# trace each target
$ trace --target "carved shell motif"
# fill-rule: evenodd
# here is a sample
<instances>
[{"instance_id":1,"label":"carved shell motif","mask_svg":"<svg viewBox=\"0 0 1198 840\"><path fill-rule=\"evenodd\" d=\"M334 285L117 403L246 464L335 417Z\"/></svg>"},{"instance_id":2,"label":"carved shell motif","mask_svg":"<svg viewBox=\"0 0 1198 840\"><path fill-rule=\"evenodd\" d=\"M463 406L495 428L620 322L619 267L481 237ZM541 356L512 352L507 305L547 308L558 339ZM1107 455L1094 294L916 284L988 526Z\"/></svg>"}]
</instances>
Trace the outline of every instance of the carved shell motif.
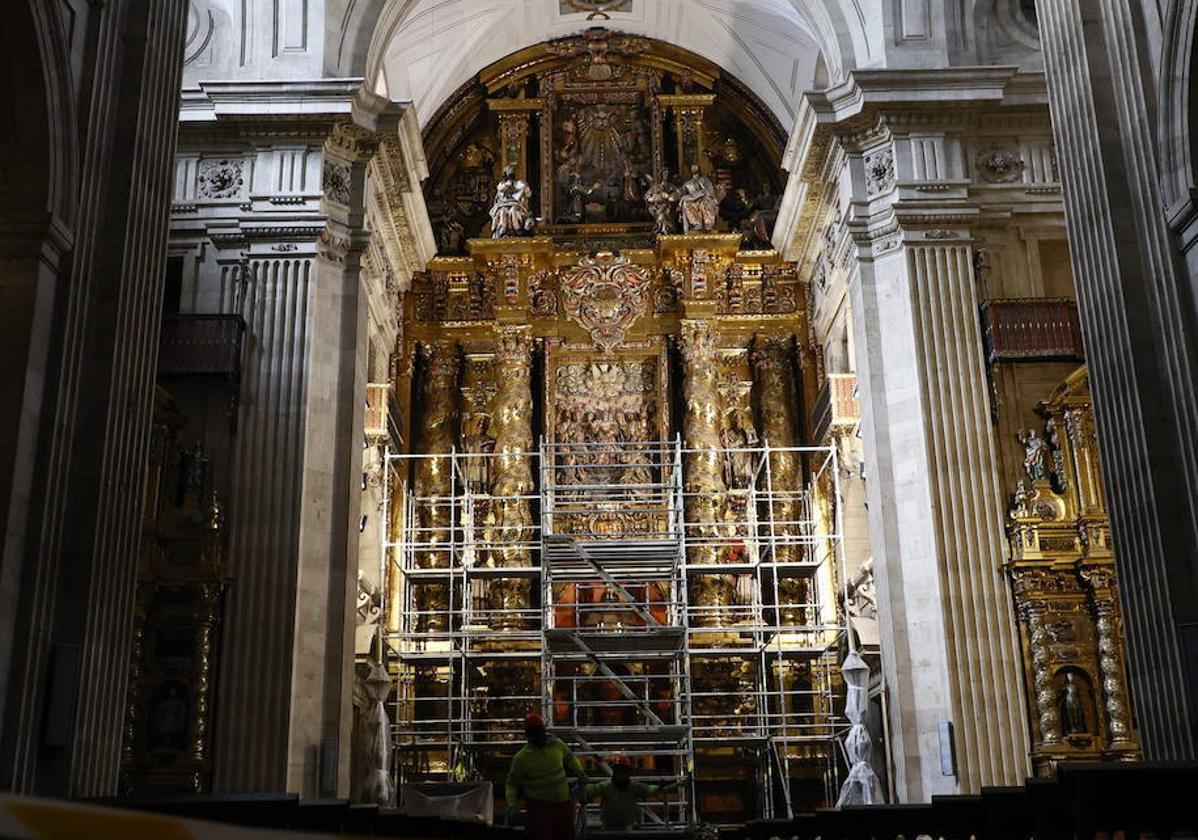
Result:
<instances>
[{"instance_id":1,"label":"carved shell motif","mask_svg":"<svg viewBox=\"0 0 1198 840\"><path fill-rule=\"evenodd\" d=\"M631 263L628 258L607 253L601 253L593 257L583 257L576 267L563 275L560 286L563 310L570 319L587 330L596 344L605 352L611 352L624 338L629 328L646 312L650 277L645 270Z\"/></svg>"}]
</instances>

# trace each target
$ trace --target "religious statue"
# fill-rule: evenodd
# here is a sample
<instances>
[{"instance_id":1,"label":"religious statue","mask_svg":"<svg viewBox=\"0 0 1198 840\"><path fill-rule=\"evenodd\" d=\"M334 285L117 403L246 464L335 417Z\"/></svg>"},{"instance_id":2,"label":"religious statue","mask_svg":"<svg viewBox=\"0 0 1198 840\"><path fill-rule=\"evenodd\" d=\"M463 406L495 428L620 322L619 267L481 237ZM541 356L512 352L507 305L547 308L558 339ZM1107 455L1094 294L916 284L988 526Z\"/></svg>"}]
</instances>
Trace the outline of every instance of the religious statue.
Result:
<instances>
[{"instance_id":1,"label":"religious statue","mask_svg":"<svg viewBox=\"0 0 1198 840\"><path fill-rule=\"evenodd\" d=\"M565 189L567 210L558 217L559 221L570 223L582 223L585 219L585 206L587 198L599 188L600 184L587 185L582 182L581 175L576 171L570 171L566 177Z\"/></svg>"},{"instance_id":2,"label":"religious statue","mask_svg":"<svg viewBox=\"0 0 1198 840\"><path fill-rule=\"evenodd\" d=\"M434 188L427 207L437 242L438 252L443 255L456 255L461 253L465 240L464 227L458 219L457 210L453 203L446 200L441 189Z\"/></svg>"},{"instance_id":3,"label":"religious statue","mask_svg":"<svg viewBox=\"0 0 1198 840\"><path fill-rule=\"evenodd\" d=\"M641 177L633 167L631 163L626 163L624 168L622 186L622 200L629 212L640 206L642 200L640 188Z\"/></svg>"},{"instance_id":4,"label":"religious statue","mask_svg":"<svg viewBox=\"0 0 1198 840\"><path fill-rule=\"evenodd\" d=\"M497 186L494 202L489 212L492 225L492 238L499 238L523 235L531 231L535 224L529 205L531 190L527 183L516 177L514 167L509 165L504 168L501 180Z\"/></svg>"},{"instance_id":5,"label":"religious statue","mask_svg":"<svg viewBox=\"0 0 1198 840\"><path fill-rule=\"evenodd\" d=\"M764 184L761 192L753 202L753 210L748 220L751 241L754 246L766 248L772 247L771 242L774 227L777 220L781 197L773 194L768 184Z\"/></svg>"},{"instance_id":6,"label":"religious statue","mask_svg":"<svg viewBox=\"0 0 1198 840\"><path fill-rule=\"evenodd\" d=\"M151 717L150 732L151 749L177 752L184 750L187 726L187 708L185 702L180 698L178 686L171 685L166 696L156 704Z\"/></svg>"},{"instance_id":7,"label":"religious statue","mask_svg":"<svg viewBox=\"0 0 1198 840\"><path fill-rule=\"evenodd\" d=\"M1067 735L1088 733L1084 704L1080 687L1073 673L1065 672L1065 683L1059 699L1059 709L1063 732Z\"/></svg>"},{"instance_id":8,"label":"religious statue","mask_svg":"<svg viewBox=\"0 0 1198 840\"><path fill-rule=\"evenodd\" d=\"M674 233L674 214L673 207L677 199L677 194L669 180L669 171L663 171L659 180L655 182L651 181L643 197L650 214L656 225L656 234L661 235L666 235Z\"/></svg>"},{"instance_id":9,"label":"religious statue","mask_svg":"<svg viewBox=\"0 0 1198 840\"><path fill-rule=\"evenodd\" d=\"M1048 480L1051 469L1051 453L1047 441L1036 433L1035 429L1030 429L1023 433L1017 434L1016 438L1024 447L1025 451L1024 466L1028 476L1033 482Z\"/></svg>"},{"instance_id":10,"label":"religious statue","mask_svg":"<svg viewBox=\"0 0 1198 840\"><path fill-rule=\"evenodd\" d=\"M679 204L681 222L684 234L693 230L704 231L711 231L715 229L719 210L719 200L715 187L709 178L701 174L698 164L691 164L691 178L683 184Z\"/></svg>"},{"instance_id":11,"label":"religious statue","mask_svg":"<svg viewBox=\"0 0 1198 840\"><path fill-rule=\"evenodd\" d=\"M463 447L468 456L463 470L466 485L469 492L478 493L485 493L489 491L491 480L490 471L491 459L487 456L494 452L495 438L487 434L490 418L485 412L474 415L475 424L474 430L463 438Z\"/></svg>"},{"instance_id":12,"label":"religious statue","mask_svg":"<svg viewBox=\"0 0 1198 840\"><path fill-rule=\"evenodd\" d=\"M726 450L724 467L725 481L729 488L738 489L748 488L753 479L756 462L756 454L750 450L758 445L759 439L751 423L745 424L742 418L742 410L732 411L731 426L721 432L722 443Z\"/></svg>"}]
</instances>

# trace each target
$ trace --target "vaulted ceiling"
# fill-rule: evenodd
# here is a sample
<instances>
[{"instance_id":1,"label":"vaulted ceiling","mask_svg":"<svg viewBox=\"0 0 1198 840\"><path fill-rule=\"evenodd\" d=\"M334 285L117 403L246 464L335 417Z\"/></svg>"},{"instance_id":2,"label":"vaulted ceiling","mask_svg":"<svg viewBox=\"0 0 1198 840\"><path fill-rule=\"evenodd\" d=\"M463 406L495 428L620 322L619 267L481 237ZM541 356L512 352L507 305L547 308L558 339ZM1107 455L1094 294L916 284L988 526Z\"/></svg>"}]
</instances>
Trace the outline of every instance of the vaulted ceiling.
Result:
<instances>
[{"instance_id":1,"label":"vaulted ceiling","mask_svg":"<svg viewBox=\"0 0 1198 840\"><path fill-rule=\"evenodd\" d=\"M587 13L572 10L587 5L585 0L408 0L375 37L382 39L380 70L374 81L377 91L395 99L412 99L423 124L449 95L479 70L502 57L539 42L571 34L595 24L672 43L711 60L751 89L786 127L793 125L801 93L828 82L817 40L790 0L626 0L604 20L588 20Z\"/></svg>"}]
</instances>

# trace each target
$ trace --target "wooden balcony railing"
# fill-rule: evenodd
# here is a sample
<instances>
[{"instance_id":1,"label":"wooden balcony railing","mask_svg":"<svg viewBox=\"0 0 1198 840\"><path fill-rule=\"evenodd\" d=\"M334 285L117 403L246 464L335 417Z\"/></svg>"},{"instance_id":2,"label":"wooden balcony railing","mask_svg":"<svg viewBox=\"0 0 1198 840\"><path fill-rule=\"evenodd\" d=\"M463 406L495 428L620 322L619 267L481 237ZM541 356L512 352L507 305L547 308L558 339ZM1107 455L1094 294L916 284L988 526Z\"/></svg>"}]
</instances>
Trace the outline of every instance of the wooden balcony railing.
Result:
<instances>
[{"instance_id":1,"label":"wooden balcony railing","mask_svg":"<svg viewBox=\"0 0 1198 840\"><path fill-rule=\"evenodd\" d=\"M163 319L160 339L158 371L160 375L221 375L234 379L240 378L242 346L246 322L238 315L185 315Z\"/></svg>"},{"instance_id":2,"label":"wooden balcony railing","mask_svg":"<svg viewBox=\"0 0 1198 840\"><path fill-rule=\"evenodd\" d=\"M856 394L857 382L857 374L828 374L825 383L818 396L812 415L812 426L815 441L823 441L829 432L836 427L851 427L860 421L860 404Z\"/></svg>"},{"instance_id":3,"label":"wooden balcony railing","mask_svg":"<svg viewBox=\"0 0 1198 840\"><path fill-rule=\"evenodd\" d=\"M1084 361L1082 338L1076 303L1068 299L996 299L987 301L981 307L982 323L988 363L1004 361Z\"/></svg>"},{"instance_id":4,"label":"wooden balcony railing","mask_svg":"<svg viewBox=\"0 0 1198 840\"><path fill-rule=\"evenodd\" d=\"M398 405L394 397L390 383L371 383L367 384L364 426L364 435L368 441L376 445L390 442L397 445L400 439L400 426Z\"/></svg>"}]
</instances>

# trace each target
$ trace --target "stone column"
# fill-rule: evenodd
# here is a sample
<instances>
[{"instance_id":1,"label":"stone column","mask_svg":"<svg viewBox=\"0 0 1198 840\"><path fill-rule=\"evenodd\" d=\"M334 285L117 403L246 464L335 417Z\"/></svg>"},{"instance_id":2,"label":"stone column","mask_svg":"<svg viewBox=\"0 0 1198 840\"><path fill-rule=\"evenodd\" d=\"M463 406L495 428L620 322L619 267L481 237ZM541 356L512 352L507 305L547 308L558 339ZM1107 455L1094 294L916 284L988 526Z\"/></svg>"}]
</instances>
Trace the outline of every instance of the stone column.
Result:
<instances>
[{"instance_id":1,"label":"stone column","mask_svg":"<svg viewBox=\"0 0 1198 840\"><path fill-rule=\"evenodd\" d=\"M1142 77L1146 56L1135 2L1063 0L1037 5L1060 178L1063 184L1072 258L1112 529L1116 538L1123 607L1126 613L1129 671L1145 758L1159 760L1193 760L1198 739L1194 665L1188 673L1181 642L1185 632L1193 652L1198 644L1198 621L1198 492L1198 402L1193 297L1186 289L1176 242L1166 224L1157 155L1169 151L1158 147L1156 129L1163 102L1154 110Z\"/></svg>"},{"instance_id":2,"label":"stone column","mask_svg":"<svg viewBox=\"0 0 1198 840\"><path fill-rule=\"evenodd\" d=\"M170 175L177 133L186 3L109 2L54 9L38 4L8 3L0 13L0 47L6 58L3 195L0 199L0 274L4 306L0 369L0 616L0 787L18 793L87 797L117 794L137 572L139 542L163 296ZM48 697L74 703L69 723L47 727Z\"/></svg>"},{"instance_id":3,"label":"stone column","mask_svg":"<svg viewBox=\"0 0 1198 840\"><path fill-rule=\"evenodd\" d=\"M689 450L684 459L685 512L688 523L687 540L697 543L688 549L688 561L694 564L712 564L720 561L722 552L714 542L720 538L720 525L727 502L720 437L721 397L718 386L718 359L717 336L708 322L700 320L683 320L679 344L684 364L684 400L683 434L684 446ZM700 623L721 625L725 619L719 613L735 603L735 577L730 575L705 574L696 578L691 590L693 605L720 608L701 617Z\"/></svg>"},{"instance_id":4,"label":"stone column","mask_svg":"<svg viewBox=\"0 0 1198 840\"><path fill-rule=\"evenodd\" d=\"M494 370L498 387L494 402L497 407L494 426L495 446L494 478L491 493L495 507L496 527L488 529L487 541L501 546L490 551L490 563L501 567L528 566L531 562L531 548L516 544L535 540L530 499L518 498L530 495L534 488L530 452L533 446L531 373L532 353L531 327L526 326L496 326L497 337ZM510 611L530 608L531 583L528 579L498 578L491 582L488 597L489 608L498 615L493 623L501 629L513 629L524 624Z\"/></svg>"},{"instance_id":5,"label":"stone column","mask_svg":"<svg viewBox=\"0 0 1198 840\"><path fill-rule=\"evenodd\" d=\"M1028 747L1014 618L1002 575L1004 521L989 409L969 243L957 233L935 231L859 241L859 276L851 288L863 417L862 427L869 467L868 500L876 572L885 679L891 691L897 788L905 801L920 801L936 794L978 790L982 785L1018 782L1028 771ZM952 724L956 758L955 774L942 771L941 723Z\"/></svg>"}]
</instances>

